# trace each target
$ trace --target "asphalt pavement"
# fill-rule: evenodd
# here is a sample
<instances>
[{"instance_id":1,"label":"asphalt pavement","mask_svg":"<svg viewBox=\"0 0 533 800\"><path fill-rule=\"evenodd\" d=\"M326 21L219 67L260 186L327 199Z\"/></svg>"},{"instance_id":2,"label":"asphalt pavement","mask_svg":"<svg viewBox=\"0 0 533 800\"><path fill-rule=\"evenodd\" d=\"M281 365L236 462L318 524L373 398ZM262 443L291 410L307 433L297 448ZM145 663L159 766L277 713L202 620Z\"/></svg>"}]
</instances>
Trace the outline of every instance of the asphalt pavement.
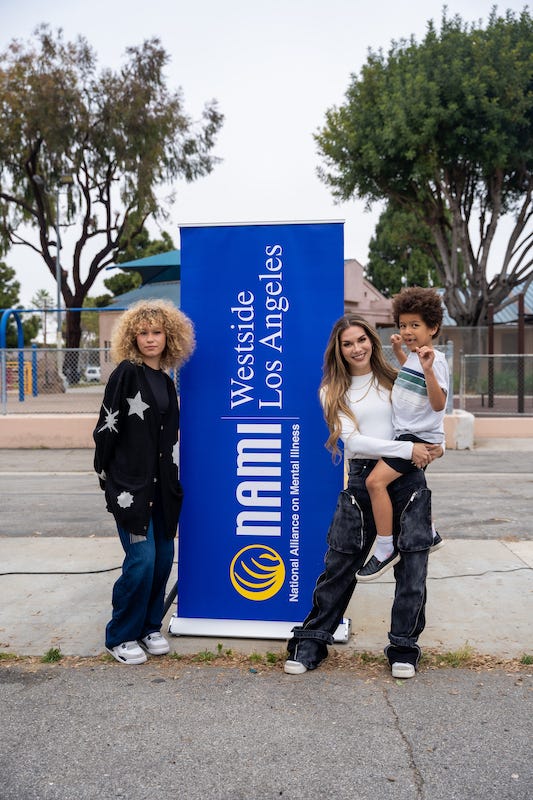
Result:
<instances>
[{"instance_id":1,"label":"asphalt pavement","mask_svg":"<svg viewBox=\"0 0 533 800\"><path fill-rule=\"evenodd\" d=\"M130 668L114 663L24 668L0 664L0 693L2 709L2 746L0 750L0 795L3 800L243 800L437 800L530 800L533 777L530 745L532 675L523 671L446 669L422 670L413 681L394 680L384 669L320 669L302 676L285 676L280 668L221 667L207 664L183 664L165 659Z\"/></svg>"}]
</instances>

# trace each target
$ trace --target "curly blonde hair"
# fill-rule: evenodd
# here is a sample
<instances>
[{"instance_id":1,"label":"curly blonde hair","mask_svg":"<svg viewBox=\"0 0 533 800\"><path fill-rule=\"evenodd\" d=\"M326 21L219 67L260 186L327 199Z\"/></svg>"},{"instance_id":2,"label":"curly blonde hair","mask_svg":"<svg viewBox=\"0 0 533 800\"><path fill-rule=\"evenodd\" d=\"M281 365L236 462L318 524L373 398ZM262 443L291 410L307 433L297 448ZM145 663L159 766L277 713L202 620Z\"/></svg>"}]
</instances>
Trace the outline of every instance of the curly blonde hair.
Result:
<instances>
[{"instance_id":1,"label":"curly blonde hair","mask_svg":"<svg viewBox=\"0 0 533 800\"><path fill-rule=\"evenodd\" d=\"M398 372L385 360L381 341L375 329L363 318L356 314L347 314L336 321L331 331L324 355L323 374L320 389L324 415L329 431L329 436L325 444L326 448L330 451L335 461L341 456L338 442L341 432L341 423L338 415L342 413L352 419L357 429L357 422L347 401L347 392L351 384L351 375L341 350L340 341L343 333L350 327L359 326L364 330L372 345L370 364L377 385L390 391Z\"/></svg>"},{"instance_id":2,"label":"curly blonde hair","mask_svg":"<svg viewBox=\"0 0 533 800\"><path fill-rule=\"evenodd\" d=\"M142 364L143 360L137 346L136 339L137 335L144 326L159 327L164 331L166 338L166 346L161 358L161 369L178 368L191 356L195 346L195 340L193 324L189 318L169 301L155 299L145 301L139 301L128 308L118 320L113 330L111 340L111 358L116 364L126 359L136 364Z\"/></svg>"}]
</instances>

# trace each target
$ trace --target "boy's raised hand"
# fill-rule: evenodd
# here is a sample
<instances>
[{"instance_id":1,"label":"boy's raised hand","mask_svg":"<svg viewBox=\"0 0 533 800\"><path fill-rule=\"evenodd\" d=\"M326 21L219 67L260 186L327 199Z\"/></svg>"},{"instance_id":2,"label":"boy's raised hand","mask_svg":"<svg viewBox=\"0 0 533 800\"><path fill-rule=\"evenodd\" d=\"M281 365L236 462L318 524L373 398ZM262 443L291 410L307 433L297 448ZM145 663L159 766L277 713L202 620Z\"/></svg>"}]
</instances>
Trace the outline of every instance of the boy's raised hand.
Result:
<instances>
[{"instance_id":1,"label":"boy's raised hand","mask_svg":"<svg viewBox=\"0 0 533 800\"><path fill-rule=\"evenodd\" d=\"M431 368L434 362L435 354L433 349L427 346L423 346L416 349L421 365L424 370L427 370Z\"/></svg>"}]
</instances>

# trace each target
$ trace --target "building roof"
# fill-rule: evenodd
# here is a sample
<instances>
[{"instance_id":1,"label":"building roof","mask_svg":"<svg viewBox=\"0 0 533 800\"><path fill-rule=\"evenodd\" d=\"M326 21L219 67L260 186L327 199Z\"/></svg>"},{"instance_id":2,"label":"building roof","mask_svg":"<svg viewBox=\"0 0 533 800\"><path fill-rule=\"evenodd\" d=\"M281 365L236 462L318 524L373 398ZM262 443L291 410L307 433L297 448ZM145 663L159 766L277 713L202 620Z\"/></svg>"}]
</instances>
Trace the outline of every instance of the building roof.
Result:
<instances>
[{"instance_id":1,"label":"building roof","mask_svg":"<svg viewBox=\"0 0 533 800\"><path fill-rule=\"evenodd\" d=\"M508 305L494 314L494 323L502 325L505 324L514 324L518 322L518 302L513 302ZM533 317L533 283L524 294L524 313L526 317ZM457 325L456 321L451 318L444 303L444 313L442 327L453 327ZM518 297L523 291L522 286L514 289L510 292L510 296ZM440 294L444 294L444 289L436 289Z\"/></svg>"},{"instance_id":2,"label":"building roof","mask_svg":"<svg viewBox=\"0 0 533 800\"><path fill-rule=\"evenodd\" d=\"M180 282L175 280L169 281L163 281L158 280L148 283L144 283L139 287L123 294L115 298L116 299L105 308L110 309L122 310L128 307L133 303L144 300L157 299L169 300L178 308L180 307L181 295L181 286Z\"/></svg>"},{"instance_id":3,"label":"building roof","mask_svg":"<svg viewBox=\"0 0 533 800\"><path fill-rule=\"evenodd\" d=\"M125 270L129 269L138 271L142 277L142 286L148 283L174 281L180 281L181 254L179 250L171 250L166 252L127 262L120 263L108 266L106 270L119 268Z\"/></svg>"},{"instance_id":4,"label":"building roof","mask_svg":"<svg viewBox=\"0 0 533 800\"><path fill-rule=\"evenodd\" d=\"M393 325L392 310L392 301L384 297L375 286L365 278L363 266L355 259L344 259L344 306L346 312L356 312L375 325Z\"/></svg>"}]
</instances>

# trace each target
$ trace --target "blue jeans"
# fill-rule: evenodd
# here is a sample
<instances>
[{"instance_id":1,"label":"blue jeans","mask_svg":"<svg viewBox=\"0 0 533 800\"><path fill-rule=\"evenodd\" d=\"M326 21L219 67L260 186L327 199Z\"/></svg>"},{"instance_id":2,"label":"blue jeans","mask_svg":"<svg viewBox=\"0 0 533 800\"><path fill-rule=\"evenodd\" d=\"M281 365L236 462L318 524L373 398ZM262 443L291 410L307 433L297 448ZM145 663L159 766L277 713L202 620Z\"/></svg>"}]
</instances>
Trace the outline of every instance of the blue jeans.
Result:
<instances>
[{"instance_id":1,"label":"blue jeans","mask_svg":"<svg viewBox=\"0 0 533 800\"><path fill-rule=\"evenodd\" d=\"M312 608L302 625L293 628L293 636L288 643L289 658L301 662L309 669L315 669L328 655L327 645L333 643L333 634L341 620L357 583L356 572L366 561L376 535L370 499L365 484L366 478L377 461L353 459L349 463L348 489L341 492L328 533L328 549L325 556L325 569L318 579L313 593ZM403 661L417 665L421 653L417 640L425 626L426 583L428 553L432 542L431 519L431 496L422 469L400 476L388 487L393 505L395 545L401 553L401 559L394 569L396 585L391 615L390 643L384 650L390 662Z\"/></svg>"},{"instance_id":2,"label":"blue jeans","mask_svg":"<svg viewBox=\"0 0 533 800\"><path fill-rule=\"evenodd\" d=\"M112 595L112 617L106 627L106 647L111 648L124 642L141 639L152 633L160 630L163 616L166 586L171 572L174 556L174 540L166 538L162 516L159 509L155 505L146 536L133 536L117 525L119 535L125 554L121 575L114 585Z\"/></svg>"}]
</instances>

